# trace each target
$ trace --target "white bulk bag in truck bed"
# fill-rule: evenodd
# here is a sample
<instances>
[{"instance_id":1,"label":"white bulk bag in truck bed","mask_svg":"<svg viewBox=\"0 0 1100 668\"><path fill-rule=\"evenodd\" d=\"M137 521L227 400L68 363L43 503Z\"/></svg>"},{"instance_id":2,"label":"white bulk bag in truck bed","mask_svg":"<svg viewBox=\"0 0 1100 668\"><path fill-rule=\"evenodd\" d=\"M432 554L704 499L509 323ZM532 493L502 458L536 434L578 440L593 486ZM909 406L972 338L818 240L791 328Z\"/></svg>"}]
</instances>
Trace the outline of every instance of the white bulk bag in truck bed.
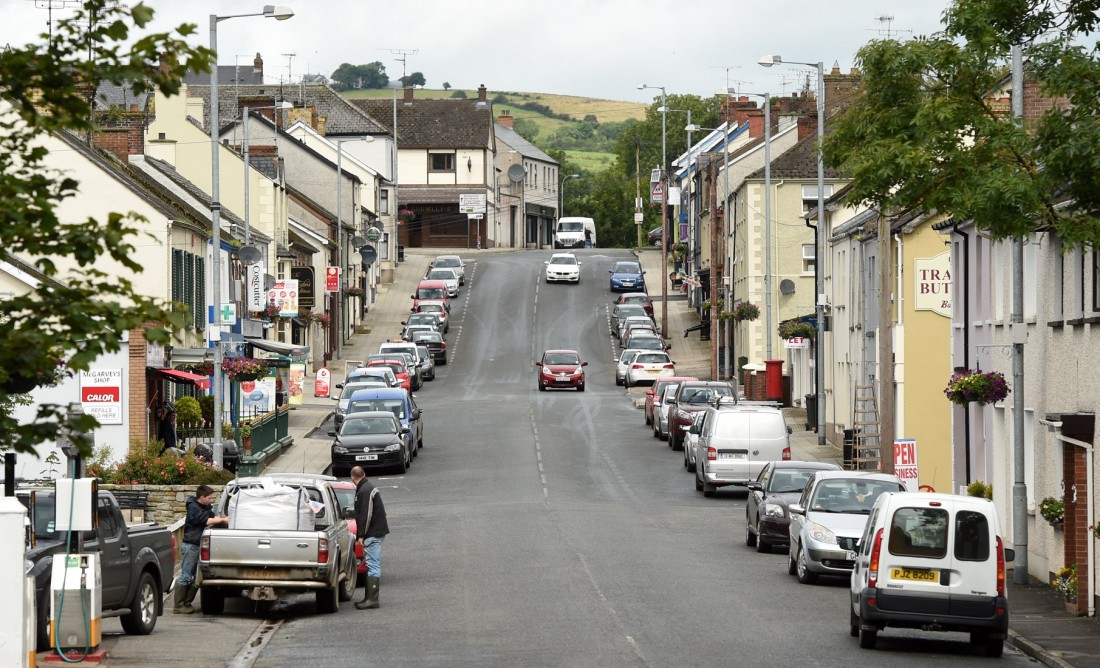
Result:
<instances>
[{"instance_id":1,"label":"white bulk bag in truck bed","mask_svg":"<svg viewBox=\"0 0 1100 668\"><path fill-rule=\"evenodd\" d=\"M315 514L305 489L280 485L269 479L263 479L263 484L259 486L241 488L228 502L229 529L311 531L315 529Z\"/></svg>"}]
</instances>

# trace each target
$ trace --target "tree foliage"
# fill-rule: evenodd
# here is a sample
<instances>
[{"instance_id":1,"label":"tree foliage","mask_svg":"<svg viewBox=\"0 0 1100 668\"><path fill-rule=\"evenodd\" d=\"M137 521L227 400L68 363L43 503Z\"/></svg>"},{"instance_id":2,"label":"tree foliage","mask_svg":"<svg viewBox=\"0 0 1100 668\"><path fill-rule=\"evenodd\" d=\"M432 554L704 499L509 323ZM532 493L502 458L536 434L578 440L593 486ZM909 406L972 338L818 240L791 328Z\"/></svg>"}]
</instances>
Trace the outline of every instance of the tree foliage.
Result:
<instances>
[{"instance_id":1,"label":"tree foliage","mask_svg":"<svg viewBox=\"0 0 1100 668\"><path fill-rule=\"evenodd\" d=\"M1069 243L1100 244L1100 225L1093 214L1100 206L1100 103L1100 68L1095 45L1081 46L1094 37L1100 0L956 0L945 13L943 31L903 43L891 40L872 41L860 50L856 61L862 72L861 88L853 105L835 124L825 144L826 161L853 174L853 197L892 212L920 209L947 213L959 220L969 220L998 238L1024 235L1039 226L1051 226ZM989 103L1009 86L1011 45L1023 46L1028 81L1036 84L1041 95L1055 103L1018 125L1004 108ZM1058 202L1069 199L1075 206L1059 210Z\"/></svg>"},{"instance_id":2,"label":"tree foliage","mask_svg":"<svg viewBox=\"0 0 1100 668\"><path fill-rule=\"evenodd\" d=\"M374 62L360 65L353 65L349 63L343 63L334 71L330 78L333 83L333 87L341 91L353 89L378 89L386 87L390 80L386 73L384 64L378 60Z\"/></svg>"},{"instance_id":3,"label":"tree foliage","mask_svg":"<svg viewBox=\"0 0 1100 668\"><path fill-rule=\"evenodd\" d=\"M417 71L407 75L407 76L400 78L404 87L415 86L426 86L426 80L424 76L421 72Z\"/></svg>"},{"instance_id":4,"label":"tree foliage","mask_svg":"<svg viewBox=\"0 0 1100 668\"><path fill-rule=\"evenodd\" d=\"M96 264L107 258L135 273L143 269L131 259L139 218L132 214L112 213L107 220L60 220L56 211L61 201L76 196L78 183L66 174L47 167L48 154L39 141L44 135L68 132L83 136L95 130L89 93L98 81L128 86L138 94L158 89L166 94L177 94L186 71L209 71L212 53L206 48L189 46L186 39L195 33L195 25L184 24L167 33L136 34L150 24L154 12L142 3L129 8L105 0L87 0L79 10L56 24L52 40L41 34L41 42L7 50L0 57L0 81L3 85L0 117L0 198L4 201L5 221L0 227L0 248L31 263L45 277L31 292L6 299L0 326L0 449L32 453L41 442L56 440L62 428L75 434L92 430L98 423L88 415L73 419L64 416L64 406L39 404L34 422L22 425L14 418L14 406L26 400L4 388L20 376L46 378L56 375L60 359L71 372L86 370L102 353L119 351L127 331L154 322L164 325L146 330L149 340L169 343L169 330L181 326L183 314L174 314L165 304L138 294L130 280L98 270ZM74 442L90 455L90 442L74 437Z\"/></svg>"}]
</instances>

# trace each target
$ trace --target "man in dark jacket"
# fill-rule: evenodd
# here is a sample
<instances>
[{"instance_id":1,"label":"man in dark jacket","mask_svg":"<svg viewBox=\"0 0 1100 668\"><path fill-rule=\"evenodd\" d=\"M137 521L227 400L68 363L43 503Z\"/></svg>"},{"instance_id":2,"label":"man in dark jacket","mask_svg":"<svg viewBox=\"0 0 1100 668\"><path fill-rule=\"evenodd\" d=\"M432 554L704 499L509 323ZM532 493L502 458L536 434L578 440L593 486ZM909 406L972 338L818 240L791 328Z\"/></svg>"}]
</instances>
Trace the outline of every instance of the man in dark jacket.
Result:
<instances>
[{"instance_id":1,"label":"man in dark jacket","mask_svg":"<svg viewBox=\"0 0 1100 668\"><path fill-rule=\"evenodd\" d=\"M206 527L228 524L228 517L216 517L212 507L214 490L206 485L199 485L194 496L187 499L186 504L187 511L185 521L183 542L181 546L181 572L176 585L174 599L174 613L183 614L190 614L194 612L192 604L199 590L194 584L197 571L201 537Z\"/></svg>"},{"instance_id":2,"label":"man in dark jacket","mask_svg":"<svg viewBox=\"0 0 1100 668\"><path fill-rule=\"evenodd\" d=\"M354 605L358 609L370 609L379 608L380 568L380 556L383 539L389 532L385 509L380 493L367 479L363 467L355 466L350 471L351 480L356 486L354 506L357 523L357 539L362 541L367 571L365 582L365 598Z\"/></svg>"},{"instance_id":3,"label":"man in dark jacket","mask_svg":"<svg viewBox=\"0 0 1100 668\"><path fill-rule=\"evenodd\" d=\"M162 442L162 455L168 452L179 454L176 427L176 422L177 414L175 408L169 405L165 410L158 432L158 437Z\"/></svg>"}]
</instances>

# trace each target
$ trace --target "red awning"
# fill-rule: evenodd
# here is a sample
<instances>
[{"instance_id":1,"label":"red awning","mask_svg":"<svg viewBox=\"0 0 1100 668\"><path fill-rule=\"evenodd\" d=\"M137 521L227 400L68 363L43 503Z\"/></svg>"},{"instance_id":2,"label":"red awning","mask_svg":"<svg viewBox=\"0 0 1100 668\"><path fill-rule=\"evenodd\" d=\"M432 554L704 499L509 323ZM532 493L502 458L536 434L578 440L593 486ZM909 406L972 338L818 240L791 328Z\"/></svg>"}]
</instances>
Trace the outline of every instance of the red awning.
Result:
<instances>
[{"instance_id":1,"label":"red awning","mask_svg":"<svg viewBox=\"0 0 1100 668\"><path fill-rule=\"evenodd\" d=\"M168 380L172 382L191 384L202 390L207 390L210 386L210 378L208 377L179 370L171 369L156 369L155 371L163 376Z\"/></svg>"}]
</instances>

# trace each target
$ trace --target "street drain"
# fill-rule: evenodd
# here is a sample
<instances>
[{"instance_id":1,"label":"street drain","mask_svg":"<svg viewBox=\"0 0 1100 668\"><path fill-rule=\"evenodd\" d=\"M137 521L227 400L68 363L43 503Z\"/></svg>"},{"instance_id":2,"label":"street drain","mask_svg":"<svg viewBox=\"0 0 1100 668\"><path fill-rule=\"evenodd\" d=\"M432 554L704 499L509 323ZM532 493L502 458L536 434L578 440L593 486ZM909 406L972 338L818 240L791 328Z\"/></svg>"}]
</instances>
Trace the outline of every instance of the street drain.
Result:
<instances>
[{"instance_id":1,"label":"street drain","mask_svg":"<svg viewBox=\"0 0 1100 668\"><path fill-rule=\"evenodd\" d=\"M260 654L275 632L281 627L285 620L281 619L270 619L261 623L247 641L242 649L228 664L232 668L249 668L254 665Z\"/></svg>"}]
</instances>

